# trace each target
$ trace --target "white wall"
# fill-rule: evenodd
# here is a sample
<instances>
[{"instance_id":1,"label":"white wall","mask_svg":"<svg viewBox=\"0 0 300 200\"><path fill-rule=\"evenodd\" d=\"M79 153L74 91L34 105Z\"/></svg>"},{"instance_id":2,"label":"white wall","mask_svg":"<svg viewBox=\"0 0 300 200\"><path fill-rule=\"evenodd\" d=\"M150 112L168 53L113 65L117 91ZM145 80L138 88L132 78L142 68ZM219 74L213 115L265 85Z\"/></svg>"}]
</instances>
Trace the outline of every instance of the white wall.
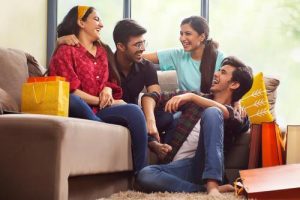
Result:
<instances>
[{"instance_id":1,"label":"white wall","mask_svg":"<svg viewBox=\"0 0 300 200\"><path fill-rule=\"evenodd\" d=\"M46 65L46 54L47 32L47 0L25 0L27 1L19 0L0 0L1 9L0 16L0 46L2 47L19 49L27 52L31 54L38 60L41 65Z\"/></svg>"}]
</instances>

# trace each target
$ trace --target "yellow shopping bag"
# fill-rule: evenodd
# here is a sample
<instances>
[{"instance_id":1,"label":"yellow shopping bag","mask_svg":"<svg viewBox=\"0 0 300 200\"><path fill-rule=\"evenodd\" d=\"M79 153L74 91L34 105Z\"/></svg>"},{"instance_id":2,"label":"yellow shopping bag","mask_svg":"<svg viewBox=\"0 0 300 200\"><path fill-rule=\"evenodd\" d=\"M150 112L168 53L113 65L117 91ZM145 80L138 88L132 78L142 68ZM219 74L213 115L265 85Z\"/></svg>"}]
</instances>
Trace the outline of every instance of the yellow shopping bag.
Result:
<instances>
[{"instance_id":1,"label":"yellow shopping bag","mask_svg":"<svg viewBox=\"0 0 300 200\"><path fill-rule=\"evenodd\" d=\"M21 108L22 112L26 113L41 114L55 115L64 116L68 116L69 104L69 83L64 81L51 81L41 82L27 83L29 82L23 84L22 93L22 101Z\"/></svg>"}]
</instances>

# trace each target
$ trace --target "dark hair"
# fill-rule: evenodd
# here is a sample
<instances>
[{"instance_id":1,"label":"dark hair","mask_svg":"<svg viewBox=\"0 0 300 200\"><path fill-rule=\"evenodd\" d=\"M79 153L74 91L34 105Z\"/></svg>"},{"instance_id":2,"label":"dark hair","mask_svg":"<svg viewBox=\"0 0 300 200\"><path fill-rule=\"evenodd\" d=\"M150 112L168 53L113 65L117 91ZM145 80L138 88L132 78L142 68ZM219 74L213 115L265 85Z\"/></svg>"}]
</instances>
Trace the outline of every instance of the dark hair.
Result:
<instances>
[{"instance_id":1,"label":"dark hair","mask_svg":"<svg viewBox=\"0 0 300 200\"><path fill-rule=\"evenodd\" d=\"M64 18L62 22L58 25L57 30L57 37L60 37L73 34L77 36L78 36L80 28L78 24L77 25L78 11L78 6L74 6L67 14ZM86 21L87 17L96 9L93 7L89 7L85 14L84 15L81 19L84 21Z\"/></svg>"},{"instance_id":2,"label":"dark hair","mask_svg":"<svg viewBox=\"0 0 300 200\"><path fill-rule=\"evenodd\" d=\"M253 78L252 69L244 64L244 63L237 58L232 56L230 56L223 59L221 66L228 65L229 65L235 68L234 72L233 70L231 81L234 81L239 83L240 85L237 89L233 91L232 96L232 102L235 102L241 99L243 95L247 93L251 88L253 83Z\"/></svg>"},{"instance_id":3,"label":"dark hair","mask_svg":"<svg viewBox=\"0 0 300 200\"><path fill-rule=\"evenodd\" d=\"M204 43L205 45L200 66L199 66L201 74L201 92L205 93L209 93L213 78L213 76L215 69L215 65L217 57L217 55L218 43L212 40L212 39L208 40L209 34L209 27L207 22L203 17L197 16L193 16L186 18L181 22L181 26L185 24L188 24L200 35L204 33L205 37Z\"/></svg>"},{"instance_id":4,"label":"dark hair","mask_svg":"<svg viewBox=\"0 0 300 200\"><path fill-rule=\"evenodd\" d=\"M138 24L135 20L129 19L122 19L124 20L120 20L116 25L113 32L113 38L116 45L118 44L116 43L121 43L126 45L128 43L130 35L131 36L138 36L146 33L147 31L145 28Z\"/></svg>"},{"instance_id":5,"label":"dark hair","mask_svg":"<svg viewBox=\"0 0 300 200\"><path fill-rule=\"evenodd\" d=\"M80 28L78 24L77 25L78 13L78 6L74 6L67 14L64 18L62 22L58 25L57 30L57 37L60 37L73 34L77 36L79 35ZM101 40L97 41L100 45L104 47L107 53L108 62L109 68L109 79L112 81L116 81L120 86L120 76L116 67L116 63L115 62L113 53L110 47L106 44L105 44ZM88 17L95 9L94 7L89 7L85 14L84 15L81 19L84 21L86 21Z\"/></svg>"}]
</instances>

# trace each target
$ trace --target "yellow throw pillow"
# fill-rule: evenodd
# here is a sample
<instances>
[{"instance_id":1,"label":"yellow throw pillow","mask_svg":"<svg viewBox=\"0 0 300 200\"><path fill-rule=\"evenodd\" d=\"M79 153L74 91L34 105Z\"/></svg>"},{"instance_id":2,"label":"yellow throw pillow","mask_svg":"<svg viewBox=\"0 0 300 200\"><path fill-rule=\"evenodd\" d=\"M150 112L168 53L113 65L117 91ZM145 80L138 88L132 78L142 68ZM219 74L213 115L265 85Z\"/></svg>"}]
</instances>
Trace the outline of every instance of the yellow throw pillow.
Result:
<instances>
[{"instance_id":1,"label":"yellow throw pillow","mask_svg":"<svg viewBox=\"0 0 300 200\"><path fill-rule=\"evenodd\" d=\"M254 77L252 88L243 96L241 100L241 104L245 109L252 124L260 124L263 122L271 122L273 121L273 117L271 113L270 112L270 108L267 96L267 93L263 77L263 73L261 72Z\"/></svg>"}]
</instances>

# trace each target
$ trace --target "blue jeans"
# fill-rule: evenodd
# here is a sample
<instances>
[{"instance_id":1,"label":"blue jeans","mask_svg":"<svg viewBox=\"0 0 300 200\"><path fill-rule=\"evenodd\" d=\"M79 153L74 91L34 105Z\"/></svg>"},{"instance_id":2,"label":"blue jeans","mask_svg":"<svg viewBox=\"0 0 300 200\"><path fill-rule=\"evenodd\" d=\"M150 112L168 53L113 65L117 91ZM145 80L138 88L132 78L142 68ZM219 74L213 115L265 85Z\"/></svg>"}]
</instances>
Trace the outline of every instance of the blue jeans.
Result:
<instances>
[{"instance_id":1,"label":"blue jeans","mask_svg":"<svg viewBox=\"0 0 300 200\"><path fill-rule=\"evenodd\" d=\"M153 113L155 114L156 124L158 131L160 134L161 143L168 143L172 138L172 132L176 126L179 119L181 115L181 112L179 111L174 114L172 113L166 112L162 110L157 110ZM155 139L154 137L149 135L148 138L148 142L155 141L156 141L156 137Z\"/></svg>"},{"instance_id":2,"label":"blue jeans","mask_svg":"<svg viewBox=\"0 0 300 200\"><path fill-rule=\"evenodd\" d=\"M166 143L165 138L166 137L168 132L171 132L176 126L176 121L173 116L173 113L166 112L162 110L157 110L154 112L156 123L157 129L160 135L160 138L162 143ZM149 135L148 138L148 142L157 141L157 139L153 136Z\"/></svg>"},{"instance_id":3,"label":"blue jeans","mask_svg":"<svg viewBox=\"0 0 300 200\"><path fill-rule=\"evenodd\" d=\"M173 192L197 192L206 190L203 185L206 179L212 179L221 182L223 177L224 169L223 142L224 131L223 124L223 115L220 109L213 107L211 107L204 110L201 116L201 127L197 150L195 156L192 158L188 158L172 162L168 164L147 166L138 173L137 182L145 191L150 192L164 191Z\"/></svg>"},{"instance_id":4,"label":"blue jeans","mask_svg":"<svg viewBox=\"0 0 300 200\"><path fill-rule=\"evenodd\" d=\"M130 131L132 142L132 152L133 156L134 170L137 172L147 165L147 132L145 118L143 113L141 109L137 105L131 104L126 104L107 107L99 111L95 114L92 110L90 106L78 96L70 93L69 116L72 117L86 119L103 122L121 125L127 127Z\"/></svg>"}]
</instances>

